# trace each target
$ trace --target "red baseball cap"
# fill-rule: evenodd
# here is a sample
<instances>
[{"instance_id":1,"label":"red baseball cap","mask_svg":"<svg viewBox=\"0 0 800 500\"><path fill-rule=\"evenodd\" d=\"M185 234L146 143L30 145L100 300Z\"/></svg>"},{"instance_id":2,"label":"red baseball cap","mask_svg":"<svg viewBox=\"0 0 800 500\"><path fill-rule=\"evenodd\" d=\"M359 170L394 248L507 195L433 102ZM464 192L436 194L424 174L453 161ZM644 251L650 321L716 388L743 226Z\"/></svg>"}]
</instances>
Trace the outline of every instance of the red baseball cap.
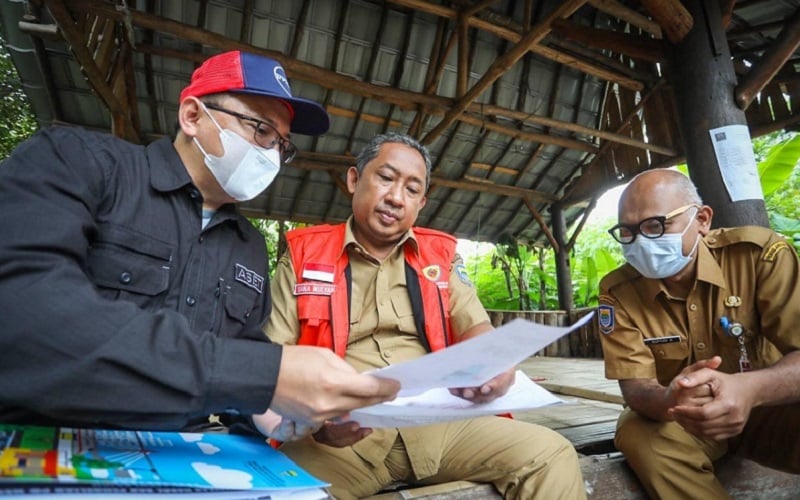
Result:
<instances>
[{"instance_id":1,"label":"red baseball cap","mask_svg":"<svg viewBox=\"0 0 800 500\"><path fill-rule=\"evenodd\" d=\"M290 109L292 115L290 128L292 132L307 135L321 135L329 129L330 121L328 114L320 104L312 101L292 96L289 82L284 69L277 60L241 51L231 51L212 56L193 72L190 83L180 94L180 102L190 96L199 97L210 94L227 92L260 95L277 98L285 102Z\"/></svg>"}]
</instances>

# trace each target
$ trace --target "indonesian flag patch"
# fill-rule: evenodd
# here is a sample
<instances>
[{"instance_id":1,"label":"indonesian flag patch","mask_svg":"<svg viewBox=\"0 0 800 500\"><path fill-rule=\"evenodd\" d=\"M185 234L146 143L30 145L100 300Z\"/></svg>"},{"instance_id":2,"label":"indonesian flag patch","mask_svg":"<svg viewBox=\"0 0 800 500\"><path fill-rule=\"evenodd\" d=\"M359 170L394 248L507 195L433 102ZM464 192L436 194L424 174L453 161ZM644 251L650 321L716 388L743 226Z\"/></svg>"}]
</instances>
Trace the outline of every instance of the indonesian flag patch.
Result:
<instances>
[{"instance_id":1,"label":"indonesian flag patch","mask_svg":"<svg viewBox=\"0 0 800 500\"><path fill-rule=\"evenodd\" d=\"M308 280L322 281L330 283L334 282L334 265L329 265L317 263L304 263L302 270L302 278Z\"/></svg>"}]
</instances>

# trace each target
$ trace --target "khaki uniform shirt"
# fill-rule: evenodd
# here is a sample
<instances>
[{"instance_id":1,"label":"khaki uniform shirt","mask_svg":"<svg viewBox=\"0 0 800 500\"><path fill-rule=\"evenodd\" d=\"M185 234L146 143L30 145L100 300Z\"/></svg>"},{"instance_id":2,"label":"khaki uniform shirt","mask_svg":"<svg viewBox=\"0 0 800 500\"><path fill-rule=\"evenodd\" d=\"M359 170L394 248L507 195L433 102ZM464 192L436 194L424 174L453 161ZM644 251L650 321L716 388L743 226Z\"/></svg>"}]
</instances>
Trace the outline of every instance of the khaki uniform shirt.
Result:
<instances>
[{"instance_id":1,"label":"khaki uniform shirt","mask_svg":"<svg viewBox=\"0 0 800 500\"><path fill-rule=\"evenodd\" d=\"M800 274L797 255L783 237L765 228L751 226L713 230L697 245L696 280L687 297L671 297L661 280L645 278L627 264L608 274L600 283L600 328L607 378L614 379L654 378L666 386L686 365L717 355L722 357L721 371L731 373L739 371L739 361L742 354L738 340L725 333L720 320L724 317L743 326L746 355L753 369L770 366L785 353L800 349ZM666 342L664 337L678 336L679 341Z\"/></svg>"},{"instance_id":2,"label":"khaki uniform shirt","mask_svg":"<svg viewBox=\"0 0 800 500\"><path fill-rule=\"evenodd\" d=\"M381 262L371 256L355 239L348 219L343 252L348 251L352 278L352 289L349 339L345 359L360 372L383 367L422 356L427 352L419 340L406 287L403 246L417 244L412 229L403 237L393 252ZM442 446L441 432L432 432L428 426L401 429L375 429L373 433L353 446L356 453L369 463L376 464L383 462L400 432L415 474L420 479L431 475L437 470ZM300 334L296 302L293 292L296 278L288 251L279 260L272 283L273 309L265 331L270 339L280 344L296 344ZM450 320L455 340L468 329L489 319L464 271L461 258L457 256L451 266L449 280Z\"/></svg>"}]
</instances>

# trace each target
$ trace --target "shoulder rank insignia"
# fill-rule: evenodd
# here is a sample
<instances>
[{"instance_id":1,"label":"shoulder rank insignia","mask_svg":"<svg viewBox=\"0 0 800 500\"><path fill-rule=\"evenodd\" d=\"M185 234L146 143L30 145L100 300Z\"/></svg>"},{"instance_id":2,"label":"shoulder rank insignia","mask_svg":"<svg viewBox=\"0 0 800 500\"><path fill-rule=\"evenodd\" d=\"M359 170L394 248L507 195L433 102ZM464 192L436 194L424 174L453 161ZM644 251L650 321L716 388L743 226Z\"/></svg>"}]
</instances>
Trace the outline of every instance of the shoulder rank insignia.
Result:
<instances>
[{"instance_id":1,"label":"shoulder rank insignia","mask_svg":"<svg viewBox=\"0 0 800 500\"><path fill-rule=\"evenodd\" d=\"M601 333L608 335L613 331L615 322L614 315L614 307L607 305L599 305L598 308L598 320Z\"/></svg>"},{"instance_id":2,"label":"shoulder rank insignia","mask_svg":"<svg viewBox=\"0 0 800 500\"><path fill-rule=\"evenodd\" d=\"M763 255L762 260L768 262L774 262L777 255L781 250L790 248L789 247L788 243L784 241L778 241L769 246L766 250Z\"/></svg>"}]
</instances>

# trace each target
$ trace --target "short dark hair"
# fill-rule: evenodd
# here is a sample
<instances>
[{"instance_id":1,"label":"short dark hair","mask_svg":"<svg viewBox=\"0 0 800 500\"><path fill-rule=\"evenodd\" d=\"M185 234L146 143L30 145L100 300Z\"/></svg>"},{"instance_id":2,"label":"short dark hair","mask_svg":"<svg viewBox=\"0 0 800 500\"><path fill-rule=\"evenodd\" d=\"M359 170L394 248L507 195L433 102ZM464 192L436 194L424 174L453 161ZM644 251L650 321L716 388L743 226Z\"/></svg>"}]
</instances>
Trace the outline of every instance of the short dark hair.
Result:
<instances>
[{"instance_id":1,"label":"short dark hair","mask_svg":"<svg viewBox=\"0 0 800 500\"><path fill-rule=\"evenodd\" d=\"M374 136L364 148L359 153L356 159L356 167L359 173L362 174L367 164L377 156L383 144L390 143L398 143L406 145L418 151L425 161L426 170L425 189L427 190L430 185L430 178L432 166L430 155L426 147L414 138L409 135L391 132Z\"/></svg>"}]
</instances>

